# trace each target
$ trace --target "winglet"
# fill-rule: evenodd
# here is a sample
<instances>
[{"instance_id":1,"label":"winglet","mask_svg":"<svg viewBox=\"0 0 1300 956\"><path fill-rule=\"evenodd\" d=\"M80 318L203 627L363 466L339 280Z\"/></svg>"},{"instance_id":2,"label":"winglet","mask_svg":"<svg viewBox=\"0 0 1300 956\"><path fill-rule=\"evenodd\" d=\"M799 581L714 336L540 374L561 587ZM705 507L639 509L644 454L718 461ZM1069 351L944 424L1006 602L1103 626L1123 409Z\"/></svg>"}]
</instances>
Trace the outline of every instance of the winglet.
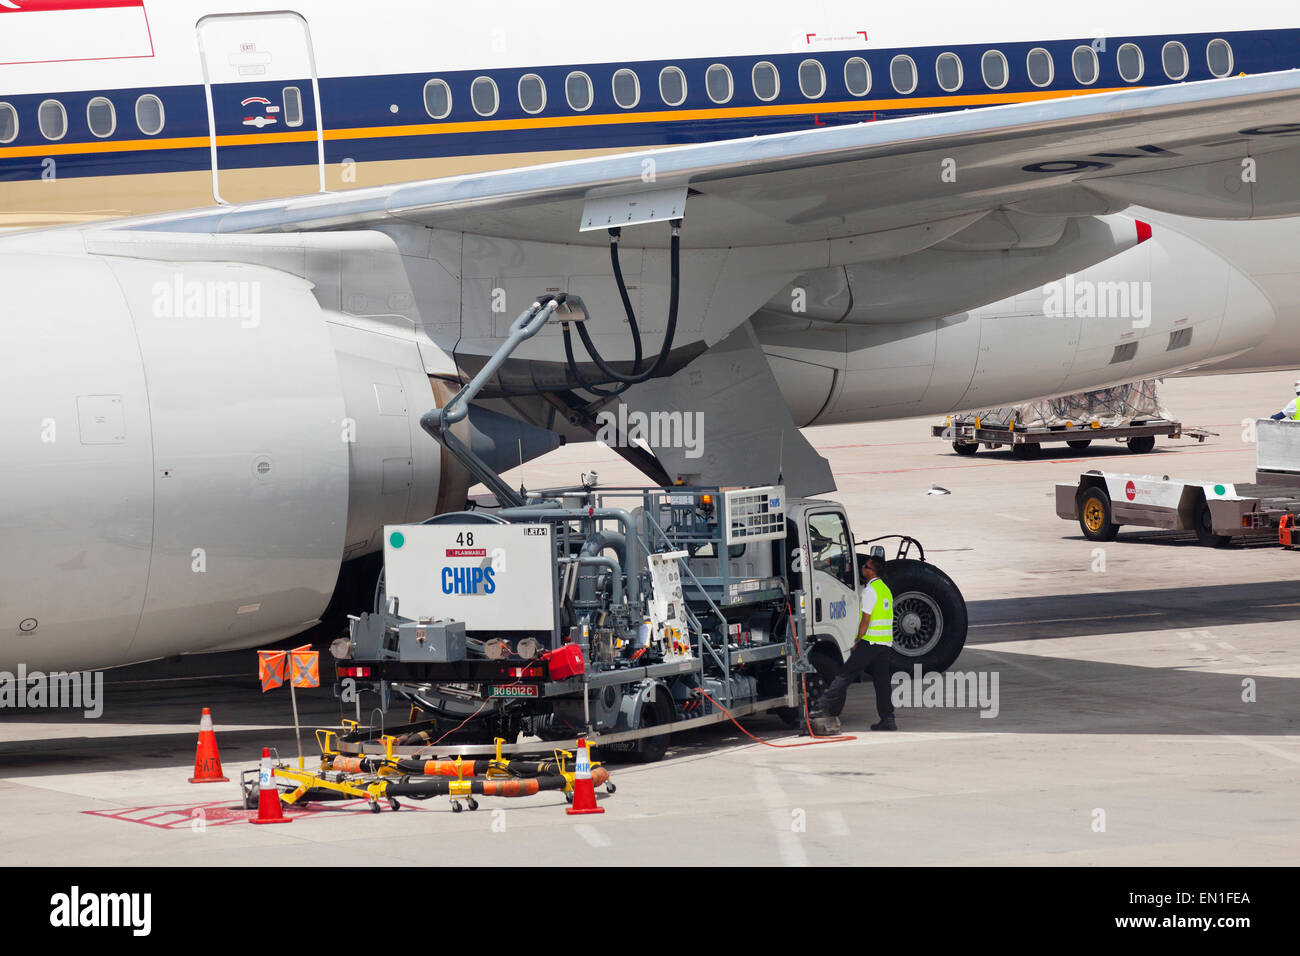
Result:
<instances>
[{"instance_id":1,"label":"winglet","mask_svg":"<svg viewBox=\"0 0 1300 956\"><path fill-rule=\"evenodd\" d=\"M1147 222L1140 220L1135 220L1137 233L1137 245L1149 240L1152 236L1152 227Z\"/></svg>"}]
</instances>

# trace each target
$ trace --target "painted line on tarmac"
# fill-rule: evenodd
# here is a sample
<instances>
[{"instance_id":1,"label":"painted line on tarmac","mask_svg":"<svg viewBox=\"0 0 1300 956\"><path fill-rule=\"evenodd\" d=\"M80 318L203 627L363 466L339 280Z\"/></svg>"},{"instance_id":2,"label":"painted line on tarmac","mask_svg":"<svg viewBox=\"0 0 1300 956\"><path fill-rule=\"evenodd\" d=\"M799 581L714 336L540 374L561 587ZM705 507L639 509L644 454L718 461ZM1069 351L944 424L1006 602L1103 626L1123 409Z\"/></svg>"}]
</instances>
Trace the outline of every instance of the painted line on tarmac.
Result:
<instances>
[{"instance_id":1,"label":"painted line on tarmac","mask_svg":"<svg viewBox=\"0 0 1300 956\"><path fill-rule=\"evenodd\" d=\"M585 824L575 824L573 828L576 834L592 847L598 849L607 847L611 845L611 841L592 826Z\"/></svg>"},{"instance_id":2,"label":"painted line on tarmac","mask_svg":"<svg viewBox=\"0 0 1300 956\"><path fill-rule=\"evenodd\" d=\"M204 675L184 677L171 677L152 679L105 681L105 686L123 686L186 682L225 679L245 679L251 682L254 678L249 671L244 673Z\"/></svg>"},{"instance_id":3,"label":"painted line on tarmac","mask_svg":"<svg viewBox=\"0 0 1300 956\"><path fill-rule=\"evenodd\" d=\"M805 764L787 764L780 768L783 772L793 776L805 785L824 786L827 782L825 777L818 775Z\"/></svg>"},{"instance_id":4,"label":"painted line on tarmac","mask_svg":"<svg viewBox=\"0 0 1300 956\"><path fill-rule=\"evenodd\" d=\"M1067 623L1123 619L1154 616L1165 616L1166 612L1160 611L1152 612L1137 612L1129 614L1052 619L971 624L969 628L990 627L1006 627L1058 623Z\"/></svg>"},{"instance_id":5,"label":"painted line on tarmac","mask_svg":"<svg viewBox=\"0 0 1300 956\"><path fill-rule=\"evenodd\" d=\"M808 858L795 832L791 829L792 817L788 799L772 770L762 767L755 767L756 790L763 802L769 809L769 819L776 833L778 853L783 865L793 867L806 867L810 865Z\"/></svg>"},{"instance_id":6,"label":"painted line on tarmac","mask_svg":"<svg viewBox=\"0 0 1300 956\"><path fill-rule=\"evenodd\" d=\"M841 812L837 810L831 810L824 814L827 823L828 829L834 836L841 837L848 837L851 833L850 829Z\"/></svg>"},{"instance_id":7,"label":"painted line on tarmac","mask_svg":"<svg viewBox=\"0 0 1300 956\"><path fill-rule=\"evenodd\" d=\"M967 468L1018 467L1033 463L1046 464L1063 464L1102 461L1120 456L1091 456L1084 458L1054 459L1032 459L1028 462L1010 458L993 461L960 464L938 465L927 465L905 468L862 471L846 471L836 472L836 476L899 474L924 471L963 469ZM1218 450L1177 451L1178 456L1227 453L1242 454L1246 449L1216 449ZM1130 455L1135 459L1151 457L1150 455ZM1169 449L1157 454L1161 455L1169 454L1175 450Z\"/></svg>"},{"instance_id":8,"label":"painted line on tarmac","mask_svg":"<svg viewBox=\"0 0 1300 956\"><path fill-rule=\"evenodd\" d=\"M984 652L995 661L1018 668L1026 672L1050 681L1060 680L1058 676L1040 668L1035 667L1016 660L1009 660L1002 654L990 651Z\"/></svg>"},{"instance_id":9,"label":"painted line on tarmac","mask_svg":"<svg viewBox=\"0 0 1300 956\"><path fill-rule=\"evenodd\" d=\"M1276 756L1296 764L1300 764L1300 754L1293 753L1272 745L1243 736L1235 735L1216 735L1220 739L1248 746L1261 752Z\"/></svg>"}]
</instances>

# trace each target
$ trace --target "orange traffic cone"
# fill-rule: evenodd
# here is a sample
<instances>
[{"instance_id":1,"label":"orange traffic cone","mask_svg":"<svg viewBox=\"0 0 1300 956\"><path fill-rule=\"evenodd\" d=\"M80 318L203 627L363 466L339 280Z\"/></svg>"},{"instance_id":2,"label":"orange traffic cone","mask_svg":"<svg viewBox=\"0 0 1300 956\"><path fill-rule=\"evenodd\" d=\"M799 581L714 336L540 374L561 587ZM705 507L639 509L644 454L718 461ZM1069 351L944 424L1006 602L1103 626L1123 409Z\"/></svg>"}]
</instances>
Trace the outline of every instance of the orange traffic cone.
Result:
<instances>
[{"instance_id":1,"label":"orange traffic cone","mask_svg":"<svg viewBox=\"0 0 1300 956\"><path fill-rule=\"evenodd\" d=\"M591 771L588 747L584 739L580 738L577 747L577 756L575 770L573 799L572 806L565 811L568 815L604 813L604 809L597 805Z\"/></svg>"},{"instance_id":2,"label":"orange traffic cone","mask_svg":"<svg viewBox=\"0 0 1300 956\"><path fill-rule=\"evenodd\" d=\"M270 752L268 748L264 748L262 754L259 784L258 816L249 820L252 824L289 823L293 820L283 815L278 789L273 782Z\"/></svg>"},{"instance_id":3,"label":"orange traffic cone","mask_svg":"<svg viewBox=\"0 0 1300 956\"><path fill-rule=\"evenodd\" d=\"M191 783L224 782L228 780L223 774L219 753L209 709L205 707L202 712L199 735L197 743L194 774L188 781Z\"/></svg>"}]
</instances>

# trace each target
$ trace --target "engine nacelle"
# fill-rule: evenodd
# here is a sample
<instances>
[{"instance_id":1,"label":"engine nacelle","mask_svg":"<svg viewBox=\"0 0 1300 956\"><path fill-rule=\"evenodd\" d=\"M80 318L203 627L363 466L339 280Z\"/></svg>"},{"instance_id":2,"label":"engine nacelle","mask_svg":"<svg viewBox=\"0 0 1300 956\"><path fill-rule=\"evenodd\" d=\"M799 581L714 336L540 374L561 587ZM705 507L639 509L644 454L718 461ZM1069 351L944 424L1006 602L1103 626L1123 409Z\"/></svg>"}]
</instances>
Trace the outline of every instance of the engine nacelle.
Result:
<instances>
[{"instance_id":1,"label":"engine nacelle","mask_svg":"<svg viewBox=\"0 0 1300 956\"><path fill-rule=\"evenodd\" d=\"M237 263L167 263L119 257L0 256L5 367L0 383L0 431L5 437L0 487L0 668L92 668L216 647L245 646L297 633L316 622L334 590L342 561L377 549L383 523L421 520L448 502L463 503L468 476L444 465L441 448L418 428L418 420L436 401L414 335L322 310L308 281L280 271Z\"/></svg>"},{"instance_id":2,"label":"engine nacelle","mask_svg":"<svg viewBox=\"0 0 1300 956\"><path fill-rule=\"evenodd\" d=\"M1277 318L1270 301L1250 278L1201 243L1163 226L1151 240L1078 273L970 311L938 319L852 325L805 322L799 324L764 313L756 317L753 325L797 425L843 423L998 407L1038 397L1064 394L1143 379L1224 359L1253 347L1271 333Z\"/></svg>"}]
</instances>

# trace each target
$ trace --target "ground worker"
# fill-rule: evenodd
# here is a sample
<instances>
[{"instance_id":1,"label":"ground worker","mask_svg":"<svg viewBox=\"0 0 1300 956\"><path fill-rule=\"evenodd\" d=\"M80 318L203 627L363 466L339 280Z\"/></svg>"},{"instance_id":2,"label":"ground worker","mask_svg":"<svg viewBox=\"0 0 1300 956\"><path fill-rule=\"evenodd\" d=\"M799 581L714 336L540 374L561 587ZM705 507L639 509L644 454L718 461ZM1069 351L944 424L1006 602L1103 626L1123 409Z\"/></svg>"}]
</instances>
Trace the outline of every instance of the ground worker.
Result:
<instances>
[{"instance_id":1,"label":"ground worker","mask_svg":"<svg viewBox=\"0 0 1300 956\"><path fill-rule=\"evenodd\" d=\"M1289 403L1284 410L1271 416L1272 420L1280 420L1287 419L1296 421L1300 421L1300 379L1295 384L1296 398Z\"/></svg>"},{"instance_id":2,"label":"ground worker","mask_svg":"<svg viewBox=\"0 0 1300 956\"><path fill-rule=\"evenodd\" d=\"M879 722L871 725L871 730L892 731L897 730L891 696L891 653L892 649L894 602L892 593L881 577L884 562L882 558L870 555L862 559L860 566L862 581L860 621L854 648L837 675L815 705L815 714L838 716L844 706L849 684L865 671L870 674L874 685Z\"/></svg>"}]
</instances>

